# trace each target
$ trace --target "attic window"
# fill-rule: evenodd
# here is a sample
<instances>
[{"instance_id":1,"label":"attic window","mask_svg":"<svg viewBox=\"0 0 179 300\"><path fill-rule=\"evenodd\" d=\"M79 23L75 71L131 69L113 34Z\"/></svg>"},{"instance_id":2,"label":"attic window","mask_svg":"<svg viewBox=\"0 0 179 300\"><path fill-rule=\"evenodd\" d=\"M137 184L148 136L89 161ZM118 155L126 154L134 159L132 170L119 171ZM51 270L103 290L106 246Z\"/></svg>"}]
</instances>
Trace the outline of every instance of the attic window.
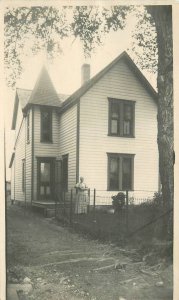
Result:
<instances>
[{"instance_id":1,"label":"attic window","mask_svg":"<svg viewBox=\"0 0 179 300\"><path fill-rule=\"evenodd\" d=\"M52 143L52 110L49 108L48 107L46 108L42 107L44 108L41 108L41 142Z\"/></svg>"}]
</instances>

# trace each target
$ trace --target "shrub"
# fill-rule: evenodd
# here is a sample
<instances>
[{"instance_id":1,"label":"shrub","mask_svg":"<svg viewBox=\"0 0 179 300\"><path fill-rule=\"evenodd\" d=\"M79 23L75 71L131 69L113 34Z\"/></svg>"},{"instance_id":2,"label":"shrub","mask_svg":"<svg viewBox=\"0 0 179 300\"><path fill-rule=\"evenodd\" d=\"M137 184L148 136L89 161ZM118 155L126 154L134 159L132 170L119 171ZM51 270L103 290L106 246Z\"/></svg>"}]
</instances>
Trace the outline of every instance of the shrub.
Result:
<instances>
[{"instance_id":1,"label":"shrub","mask_svg":"<svg viewBox=\"0 0 179 300\"><path fill-rule=\"evenodd\" d=\"M163 198L162 193L158 192L156 192L155 194L154 192L153 201L154 206L158 207L162 207L163 205Z\"/></svg>"},{"instance_id":2,"label":"shrub","mask_svg":"<svg viewBox=\"0 0 179 300\"><path fill-rule=\"evenodd\" d=\"M117 195L110 197L114 200L112 200L112 204L114 209L114 213L120 213L125 204L125 194L121 192L120 191Z\"/></svg>"}]
</instances>

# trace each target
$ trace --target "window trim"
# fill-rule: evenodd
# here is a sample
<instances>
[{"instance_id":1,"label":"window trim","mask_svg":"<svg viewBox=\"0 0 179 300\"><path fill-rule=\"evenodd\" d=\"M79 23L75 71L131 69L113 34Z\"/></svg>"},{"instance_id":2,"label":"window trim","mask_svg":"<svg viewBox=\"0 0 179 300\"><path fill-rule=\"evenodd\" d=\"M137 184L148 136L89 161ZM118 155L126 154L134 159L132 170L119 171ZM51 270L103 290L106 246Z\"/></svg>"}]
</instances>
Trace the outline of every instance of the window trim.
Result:
<instances>
[{"instance_id":1,"label":"window trim","mask_svg":"<svg viewBox=\"0 0 179 300\"><path fill-rule=\"evenodd\" d=\"M131 168L132 170L131 189L128 190L133 191L134 189L134 160L135 154L123 153L107 153L107 191L124 191L126 190L122 189L122 159L125 158L131 158ZM118 172L119 172L119 189L115 189L115 190L110 188L110 177L109 170L110 158L112 157L116 157L120 159L120 164Z\"/></svg>"},{"instance_id":2,"label":"window trim","mask_svg":"<svg viewBox=\"0 0 179 300\"><path fill-rule=\"evenodd\" d=\"M28 112L27 115L27 143L30 143L30 112Z\"/></svg>"},{"instance_id":3,"label":"window trim","mask_svg":"<svg viewBox=\"0 0 179 300\"><path fill-rule=\"evenodd\" d=\"M135 138L135 105L136 101L131 100L127 100L114 98L108 97L108 136L120 137L129 138ZM124 114L124 105L126 104L130 104L132 107L132 134L128 135L124 135L123 132ZM111 119L112 121L111 110L112 102L116 103L118 104L120 113L119 112L120 118L118 121L118 127L117 134L111 132Z\"/></svg>"},{"instance_id":4,"label":"window trim","mask_svg":"<svg viewBox=\"0 0 179 300\"><path fill-rule=\"evenodd\" d=\"M69 185L68 187L69 183L69 154L64 154L66 155L62 155L62 181L63 191L68 192L68 189ZM66 188L64 188L64 184L63 169L63 160L66 159L67 159L67 179Z\"/></svg>"},{"instance_id":5,"label":"window trim","mask_svg":"<svg viewBox=\"0 0 179 300\"><path fill-rule=\"evenodd\" d=\"M50 107L46 107L42 106L44 107L40 107L40 142L43 143L53 143L52 138L52 121L53 123L52 114L52 108ZM44 140L42 132L43 131L42 118L42 114L43 112L47 112L50 113L50 119L49 140Z\"/></svg>"}]
</instances>

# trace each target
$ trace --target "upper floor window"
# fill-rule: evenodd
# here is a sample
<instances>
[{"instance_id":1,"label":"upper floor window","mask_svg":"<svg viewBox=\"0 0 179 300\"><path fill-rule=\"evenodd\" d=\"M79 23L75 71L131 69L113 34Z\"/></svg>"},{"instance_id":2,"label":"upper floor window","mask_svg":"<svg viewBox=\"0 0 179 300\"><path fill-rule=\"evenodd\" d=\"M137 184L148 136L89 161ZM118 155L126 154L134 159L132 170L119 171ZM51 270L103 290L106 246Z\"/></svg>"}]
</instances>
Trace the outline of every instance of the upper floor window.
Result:
<instances>
[{"instance_id":1,"label":"upper floor window","mask_svg":"<svg viewBox=\"0 0 179 300\"><path fill-rule=\"evenodd\" d=\"M28 112L27 117L27 142L31 141L30 140L30 115Z\"/></svg>"},{"instance_id":2,"label":"upper floor window","mask_svg":"<svg viewBox=\"0 0 179 300\"><path fill-rule=\"evenodd\" d=\"M135 102L133 101L122 100L114 99L109 98L109 135L125 137L134 137L134 124Z\"/></svg>"},{"instance_id":3,"label":"upper floor window","mask_svg":"<svg viewBox=\"0 0 179 300\"><path fill-rule=\"evenodd\" d=\"M108 153L108 190L116 191L123 190L133 190L134 170L134 155L132 154L118 154Z\"/></svg>"},{"instance_id":4,"label":"upper floor window","mask_svg":"<svg viewBox=\"0 0 179 300\"><path fill-rule=\"evenodd\" d=\"M52 110L49 108L48 107L46 108L42 107L44 108L41 108L41 142L52 142Z\"/></svg>"}]
</instances>

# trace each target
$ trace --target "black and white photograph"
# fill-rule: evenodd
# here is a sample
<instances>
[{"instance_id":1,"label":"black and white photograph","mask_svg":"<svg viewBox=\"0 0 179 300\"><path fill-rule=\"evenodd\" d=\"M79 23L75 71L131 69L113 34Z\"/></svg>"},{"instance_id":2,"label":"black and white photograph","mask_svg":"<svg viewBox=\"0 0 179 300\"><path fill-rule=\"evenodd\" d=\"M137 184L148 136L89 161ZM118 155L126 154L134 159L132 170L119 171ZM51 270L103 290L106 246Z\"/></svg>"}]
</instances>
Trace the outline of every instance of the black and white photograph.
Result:
<instances>
[{"instance_id":1,"label":"black and white photograph","mask_svg":"<svg viewBox=\"0 0 179 300\"><path fill-rule=\"evenodd\" d=\"M3 1L3 13L4 121L3 138L4 143L5 229L5 299L10 300L165 300L179 299L174 294L173 258L174 226L174 168L177 158L174 143L174 111L173 65L174 41L173 37L174 27L173 16L179 16L179 7L172 1L135 2L119 1L46 1L42 2L38 1Z\"/></svg>"}]
</instances>

